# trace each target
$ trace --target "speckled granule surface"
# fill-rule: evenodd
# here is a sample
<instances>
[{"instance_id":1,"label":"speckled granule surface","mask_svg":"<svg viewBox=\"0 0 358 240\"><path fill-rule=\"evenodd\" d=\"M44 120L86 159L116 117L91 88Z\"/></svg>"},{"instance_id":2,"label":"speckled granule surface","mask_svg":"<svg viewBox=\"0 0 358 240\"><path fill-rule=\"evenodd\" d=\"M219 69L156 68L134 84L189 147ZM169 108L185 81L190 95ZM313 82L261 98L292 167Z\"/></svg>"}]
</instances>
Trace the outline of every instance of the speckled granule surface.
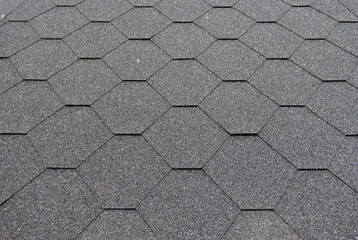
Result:
<instances>
[{"instance_id":1,"label":"speckled granule surface","mask_svg":"<svg viewBox=\"0 0 358 240\"><path fill-rule=\"evenodd\" d=\"M195 240L358 240L358 0L0 0L0 240L98 240Z\"/></svg>"}]
</instances>

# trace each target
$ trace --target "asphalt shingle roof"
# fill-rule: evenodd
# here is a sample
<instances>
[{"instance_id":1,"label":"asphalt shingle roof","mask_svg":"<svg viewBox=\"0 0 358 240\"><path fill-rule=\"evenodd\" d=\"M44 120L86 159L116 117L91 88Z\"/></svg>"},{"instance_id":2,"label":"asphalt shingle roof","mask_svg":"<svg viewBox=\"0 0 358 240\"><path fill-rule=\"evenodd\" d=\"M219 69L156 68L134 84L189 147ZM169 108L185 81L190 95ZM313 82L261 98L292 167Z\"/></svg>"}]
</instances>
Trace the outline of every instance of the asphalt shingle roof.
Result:
<instances>
[{"instance_id":1,"label":"asphalt shingle roof","mask_svg":"<svg viewBox=\"0 0 358 240\"><path fill-rule=\"evenodd\" d=\"M61 240L123 239L144 240L151 239L256 240L358 240L358 0L0 0L0 240L20 239Z\"/></svg>"}]
</instances>

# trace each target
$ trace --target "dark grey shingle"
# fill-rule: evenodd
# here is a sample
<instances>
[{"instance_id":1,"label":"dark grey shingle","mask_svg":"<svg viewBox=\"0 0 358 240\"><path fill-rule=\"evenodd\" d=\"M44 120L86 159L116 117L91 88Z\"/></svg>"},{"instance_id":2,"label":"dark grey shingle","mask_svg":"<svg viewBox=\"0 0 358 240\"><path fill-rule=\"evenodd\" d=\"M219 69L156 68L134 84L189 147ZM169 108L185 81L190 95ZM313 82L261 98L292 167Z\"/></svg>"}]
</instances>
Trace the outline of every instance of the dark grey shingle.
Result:
<instances>
[{"instance_id":1,"label":"dark grey shingle","mask_svg":"<svg viewBox=\"0 0 358 240\"><path fill-rule=\"evenodd\" d=\"M96 0L85 0L85 1L77 5L77 8L91 21L110 21L132 8L132 6L128 1L124 0L104 0L100 1Z\"/></svg>"},{"instance_id":2,"label":"dark grey shingle","mask_svg":"<svg viewBox=\"0 0 358 240\"><path fill-rule=\"evenodd\" d=\"M22 80L21 76L20 76L15 67L9 59L0 59L0 70L1 68L0 75L0 93L4 92L18 83Z\"/></svg>"},{"instance_id":3,"label":"dark grey shingle","mask_svg":"<svg viewBox=\"0 0 358 240\"><path fill-rule=\"evenodd\" d=\"M27 0L25 1L24 1L7 16L7 19L17 21L27 21L55 7L55 4L50 0Z\"/></svg>"},{"instance_id":4,"label":"dark grey shingle","mask_svg":"<svg viewBox=\"0 0 358 240\"><path fill-rule=\"evenodd\" d=\"M316 0L312 5L312 7L326 14L339 21L358 21L358 17L355 15L341 3L343 1L339 0Z\"/></svg>"},{"instance_id":5,"label":"dark grey shingle","mask_svg":"<svg viewBox=\"0 0 358 240\"><path fill-rule=\"evenodd\" d=\"M327 38L329 41L351 53L357 56L358 56L358 45L357 41L358 37L358 23L339 23Z\"/></svg>"}]
</instances>

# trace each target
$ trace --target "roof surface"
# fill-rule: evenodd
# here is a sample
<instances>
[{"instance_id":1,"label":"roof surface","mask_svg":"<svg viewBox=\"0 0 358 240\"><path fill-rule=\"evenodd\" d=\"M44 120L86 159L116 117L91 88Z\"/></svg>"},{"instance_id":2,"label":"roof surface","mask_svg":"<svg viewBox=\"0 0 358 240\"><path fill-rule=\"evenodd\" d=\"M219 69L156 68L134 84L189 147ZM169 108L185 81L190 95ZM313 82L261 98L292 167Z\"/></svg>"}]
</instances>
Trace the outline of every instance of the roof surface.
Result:
<instances>
[{"instance_id":1,"label":"roof surface","mask_svg":"<svg viewBox=\"0 0 358 240\"><path fill-rule=\"evenodd\" d=\"M42 239L46 240L85 239L213 239L270 239L275 240L358 239L358 1L351 0L0 0L0 171L0 239Z\"/></svg>"}]
</instances>

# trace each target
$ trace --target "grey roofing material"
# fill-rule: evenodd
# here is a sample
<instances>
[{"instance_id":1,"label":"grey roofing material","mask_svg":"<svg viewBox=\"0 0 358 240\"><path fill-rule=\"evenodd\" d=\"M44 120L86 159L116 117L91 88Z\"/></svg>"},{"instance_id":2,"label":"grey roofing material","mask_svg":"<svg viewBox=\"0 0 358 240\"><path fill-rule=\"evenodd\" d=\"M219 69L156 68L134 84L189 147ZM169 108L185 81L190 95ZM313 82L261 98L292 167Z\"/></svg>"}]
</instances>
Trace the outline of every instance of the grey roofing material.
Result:
<instances>
[{"instance_id":1,"label":"grey roofing material","mask_svg":"<svg viewBox=\"0 0 358 240\"><path fill-rule=\"evenodd\" d=\"M0 0L0 239L80 240L107 239L229 240L234 239L343 240L358 239L358 37L358 0Z\"/></svg>"}]
</instances>

